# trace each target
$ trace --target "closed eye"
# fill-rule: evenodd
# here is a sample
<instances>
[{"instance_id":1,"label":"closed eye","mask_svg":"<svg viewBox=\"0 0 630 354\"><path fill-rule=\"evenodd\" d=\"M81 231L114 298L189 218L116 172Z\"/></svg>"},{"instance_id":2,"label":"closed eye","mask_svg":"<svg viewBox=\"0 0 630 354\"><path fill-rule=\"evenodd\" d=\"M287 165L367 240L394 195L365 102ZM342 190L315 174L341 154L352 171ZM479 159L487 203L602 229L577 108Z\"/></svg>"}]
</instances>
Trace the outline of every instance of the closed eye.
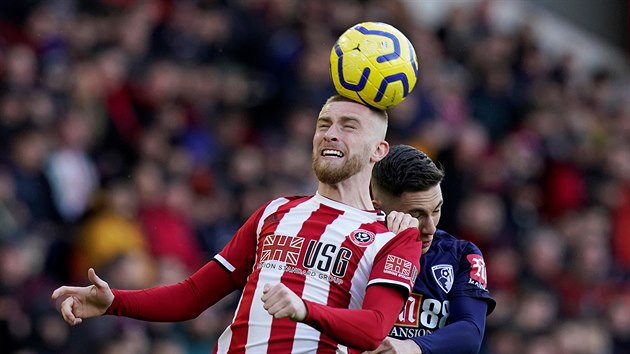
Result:
<instances>
[{"instance_id":1,"label":"closed eye","mask_svg":"<svg viewBox=\"0 0 630 354\"><path fill-rule=\"evenodd\" d=\"M422 211L414 210L415 211L411 211L407 212L413 217L416 218L420 218L424 216L424 213Z\"/></svg>"},{"instance_id":2,"label":"closed eye","mask_svg":"<svg viewBox=\"0 0 630 354\"><path fill-rule=\"evenodd\" d=\"M420 219L426 217L427 215L424 211L420 210L411 210L413 211L408 211L408 214L417 219ZM440 208L436 209L432 212L432 215L436 215L440 213Z\"/></svg>"}]
</instances>

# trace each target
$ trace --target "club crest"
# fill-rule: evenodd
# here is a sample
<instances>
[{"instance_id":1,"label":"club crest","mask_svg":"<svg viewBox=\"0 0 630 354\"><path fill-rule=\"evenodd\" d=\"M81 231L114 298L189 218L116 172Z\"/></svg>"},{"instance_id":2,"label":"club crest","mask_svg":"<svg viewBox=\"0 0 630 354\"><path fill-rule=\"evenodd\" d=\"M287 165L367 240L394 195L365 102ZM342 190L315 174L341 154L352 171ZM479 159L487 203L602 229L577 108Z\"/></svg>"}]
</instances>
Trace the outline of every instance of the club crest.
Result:
<instances>
[{"instance_id":1,"label":"club crest","mask_svg":"<svg viewBox=\"0 0 630 354\"><path fill-rule=\"evenodd\" d=\"M371 232L366 230L358 229L354 231L348 236L352 242L358 246L362 247L366 247L373 243L375 239L375 235Z\"/></svg>"},{"instance_id":2,"label":"club crest","mask_svg":"<svg viewBox=\"0 0 630 354\"><path fill-rule=\"evenodd\" d=\"M431 268L433 276L436 281L440 287L445 293L449 293L453 285L454 279L454 273L452 265L443 264L439 264L441 265L436 265Z\"/></svg>"}]
</instances>

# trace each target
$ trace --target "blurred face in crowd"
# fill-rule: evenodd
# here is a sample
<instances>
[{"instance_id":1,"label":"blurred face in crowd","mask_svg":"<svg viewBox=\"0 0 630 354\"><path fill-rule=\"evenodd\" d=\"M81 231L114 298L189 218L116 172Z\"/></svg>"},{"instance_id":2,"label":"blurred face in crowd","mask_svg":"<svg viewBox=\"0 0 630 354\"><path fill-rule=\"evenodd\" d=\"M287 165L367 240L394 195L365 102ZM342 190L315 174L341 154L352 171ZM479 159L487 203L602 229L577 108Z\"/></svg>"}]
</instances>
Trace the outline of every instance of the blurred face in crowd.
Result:
<instances>
[{"instance_id":1,"label":"blurred face in crowd","mask_svg":"<svg viewBox=\"0 0 630 354\"><path fill-rule=\"evenodd\" d=\"M313 140L313 148L312 165L317 177L320 182L328 184L336 184L349 178L359 173L370 173L372 165L387 153L388 145L384 140L387 124L386 115L382 112L376 111L364 105L343 99L327 101L322 109L316 123L316 129Z\"/></svg>"}]
</instances>

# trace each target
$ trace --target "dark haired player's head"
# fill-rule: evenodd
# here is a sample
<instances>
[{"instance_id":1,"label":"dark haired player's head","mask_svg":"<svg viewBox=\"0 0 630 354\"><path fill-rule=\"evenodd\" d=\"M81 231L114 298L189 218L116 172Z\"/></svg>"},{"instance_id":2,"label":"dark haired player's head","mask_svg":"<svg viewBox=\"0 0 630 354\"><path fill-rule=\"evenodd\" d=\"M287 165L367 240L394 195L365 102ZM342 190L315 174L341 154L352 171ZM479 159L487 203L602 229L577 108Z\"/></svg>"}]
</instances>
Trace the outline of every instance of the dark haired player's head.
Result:
<instances>
[{"instance_id":1,"label":"dark haired player's head","mask_svg":"<svg viewBox=\"0 0 630 354\"><path fill-rule=\"evenodd\" d=\"M444 177L444 171L440 168L423 152L413 147L406 145L396 145L390 147L389 153L380 161L376 163L372 171L372 189L378 191L378 195L386 195L390 197L399 197L405 192L421 192L426 191L435 186L439 185Z\"/></svg>"},{"instance_id":2,"label":"dark haired player's head","mask_svg":"<svg viewBox=\"0 0 630 354\"><path fill-rule=\"evenodd\" d=\"M419 220L419 230L423 245L423 254L429 250L440 219L443 201L440 183L444 177L444 172L424 153L410 146L404 145L396 145L390 147L389 153L381 160L376 163L372 169L371 184L374 205L387 213L394 211L407 213Z\"/></svg>"}]
</instances>

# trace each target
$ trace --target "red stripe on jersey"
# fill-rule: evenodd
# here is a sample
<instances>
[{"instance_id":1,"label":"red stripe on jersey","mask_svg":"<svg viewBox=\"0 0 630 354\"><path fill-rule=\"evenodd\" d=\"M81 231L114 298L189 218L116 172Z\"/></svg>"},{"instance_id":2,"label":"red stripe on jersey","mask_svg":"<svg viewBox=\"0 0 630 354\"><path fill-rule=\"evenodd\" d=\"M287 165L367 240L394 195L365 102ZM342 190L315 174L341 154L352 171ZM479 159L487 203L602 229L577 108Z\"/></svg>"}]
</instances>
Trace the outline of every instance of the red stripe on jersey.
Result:
<instances>
[{"instance_id":1,"label":"red stripe on jersey","mask_svg":"<svg viewBox=\"0 0 630 354\"><path fill-rule=\"evenodd\" d=\"M260 299L254 299L254 294L258 285L258 277L260 273L254 271L251 275L244 289L233 323L231 324L232 336L229 349L229 353L233 354L245 353L245 346L247 342L249 320L248 315L253 301L260 301ZM286 203L280 206L277 211L268 216L263 222L263 229L261 234L273 233L281 220L292 208L310 199L310 198L291 199ZM257 264L258 260L254 263Z\"/></svg>"},{"instance_id":2,"label":"red stripe on jersey","mask_svg":"<svg viewBox=\"0 0 630 354\"><path fill-rule=\"evenodd\" d=\"M351 297L350 289L352 284L351 281L345 281L340 285L336 284L332 284L327 303L328 306L339 308L348 308L350 303ZM342 243L340 253L344 250L351 250L351 258L347 265L345 276L346 279L352 279L363 255L366 249L357 245L347 236ZM383 224L377 221L373 223L360 225L357 229L367 230L375 233L383 231ZM328 342L336 342L322 332L320 342L317 350L317 354L324 354L330 351L323 345ZM348 348L348 353L360 353L360 351Z\"/></svg>"},{"instance_id":3,"label":"red stripe on jersey","mask_svg":"<svg viewBox=\"0 0 630 354\"><path fill-rule=\"evenodd\" d=\"M298 232L297 237L302 237L309 242L318 241L321 237L328 226L341 215L345 212L341 210L335 209L324 205L320 205L319 209L312 212L310 217L304 222L300 231ZM284 352L288 349L293 349L286 347L286 338L291 338L295 337L297 323L291 322L291 326L286 326L288 319L277 319L273 318L272 326L267 353L275 353ZM289 272L285 272L281 278L281 282L286 285L301 298L306 281L306 275L293 273ZM326 338L322 333L319 346L324 346L328 348L327 352L335 353L337 344L333 339ZM303 264L307 252L303 252L298 261L299 266Z\"/></svg>"}]
</instances>

